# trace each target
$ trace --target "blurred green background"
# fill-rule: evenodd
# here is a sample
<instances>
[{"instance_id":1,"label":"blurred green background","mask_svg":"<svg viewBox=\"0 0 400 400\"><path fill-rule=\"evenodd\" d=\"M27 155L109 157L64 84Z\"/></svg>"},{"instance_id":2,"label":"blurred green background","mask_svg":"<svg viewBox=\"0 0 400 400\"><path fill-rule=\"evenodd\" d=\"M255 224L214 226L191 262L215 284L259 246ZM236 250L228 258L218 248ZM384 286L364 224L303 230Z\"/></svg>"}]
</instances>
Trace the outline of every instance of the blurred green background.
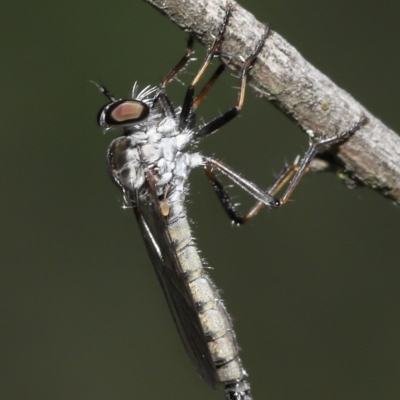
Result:
<instances>
[{"instance_id":1,"label":"blurred green background","mask_svg":"<svg viewBox=\"0 0 400 400\"><path fill-rule=\"evenodd\" d=\"M101 78L117 97L128 97L135 79L142 85L157 85L183 53L187 36L143 1L30 2L13 1L1 4L1 150L2 188L0 292L0 399L76 400L175 399L223 399L223 393L206 388L192 368L178 336L130 210L123 210L119 191L109 181L105 157L107 146L116 133L102 134L94 119L105 99L89 81ZM234 319L245 369L249 373L255 399L400 399L400 316L399 209L372 191L364 189L349 191L336 177L325 174L306 177L289 205L278 211L264 211L244 228L231 227L201 171L192 174L189 207L197 241ZM399 22L400 3L335 0L273 1L242 0L241 4L275 29L313 63L393 129L400 131ZM199 146L203 154L215 155L260 185L268 186L282 166L307 148L306 137L284 116L249 90L242 116ZM227 73L199 111L206 120L235 103L237 80ZM175 81L169 90L176 106L182 101L184 87ZM181 78L186 83L196 68L195 62ZM205 50L198 44L196 55L201 61ZM248 205L247 196L241 192L238 200Z\"/></svg>"}]
</instances>

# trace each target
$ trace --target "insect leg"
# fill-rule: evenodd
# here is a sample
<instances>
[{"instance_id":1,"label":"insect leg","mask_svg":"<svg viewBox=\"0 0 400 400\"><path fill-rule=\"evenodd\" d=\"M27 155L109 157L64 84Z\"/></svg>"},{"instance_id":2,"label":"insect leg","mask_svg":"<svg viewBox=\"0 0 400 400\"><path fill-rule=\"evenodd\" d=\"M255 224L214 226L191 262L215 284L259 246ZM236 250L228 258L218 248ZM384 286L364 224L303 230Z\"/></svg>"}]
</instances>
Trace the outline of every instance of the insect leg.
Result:
<instances>
[{"instance_id":1,"label":"insect leg","mask_svg":"<svg viewBox=\"0 0 400 400\"><path fill-rule=\"evenodd\" d=\"M180 129L187 128L193 129L196 121L196 111L201 102L202 102L220 75L221 75L225 68L225 64L220 64L219 66L208 81L199 94L194 100L192 98L192 107L188 117L186 119L186 124Z\"/></svg>"},{"instance_id":2,"label":"insect leg","mask_svg":"<svg viewBox=\"0 0 400 400\"><path fill-rule=\"evenodd\" d=\"M246 86L248 75L257 57L261 51L270 30L266 24L265 26L265 30L262 38L258 41L257 45L251 54L246 60L243 65L240 74L240 87L238 97L237 104L229 110L220 116L217 117L205 125L196 133L195 137L199 138L207 136L213 133L229 122L239 114L243 106Z\"/></svg>"},{"instance_id":3,"label":"insect leg","mask_svg":"<svg viewBox=\"0 0 400 400\"><path fill-rule=\"evenodd\" d=\"M307 172L309 165L317 153L325 147L331 147L346 140L370 121L363 113L358 121L353 124L348 130L341 132L338 136L326 137L322 136L315 139L310 137L310 146L300 162L297 170L280 200L280 205L285 204L288 200L296 187L299 183L303 175Z\"/></svg>"},{"instance_id":4,"label":"insect leg","mask_svg":"<svg viewBox=\"0 0 400 400\"><path fill-rule=\"evenodd\" d=\"M293 164L287 166L281 171L273 185L265 192L261 189L262 192L272 198L290 181L288 186L280 200L276 200L277 204L271 206L275 208L282 206L288 201L291 195L303 176L309 169L309 165L317 153L323 148L333 146L342 142L347 139L363 126L368 123L368 118L363 114L359 120L355 123L347 130L336 136L328 138L322 136L317 139L312 139L308 149L302 159L296 158ZM221 182L216 176L212 170L214 168L225 174L254 197L254 193L247 189L222 170L215 163L213 159L214 163L206 163L205 172L220 202L228 216L235 224L239 225L243 224L255 216L263 206L271 205L264 201L260 200L255 204L245 216L242 216L236 209L230 197Z\"/></svg>"},{"instance_id":5,"label":"insect leg","mask_svg":"<svg viewBox=\"0 0 400 400\"><path fill-rule=\"evenodd\" d=\"M280 205L278 200L252 182L248 180L242 176L220 161L209 157L204 157L204 163L206 170L207 175L210 177L212 173L212 169L216 169L227 177L259 201L266 205L276 208ZM213 184L214 190L218 193L222 193L220 189L223 185L221 183L219 188L219 184L214 183L219 180L214 176L215 179L209 180ZM218 196L223 204L227 201L221 199L228 196L225 192L226 196Z\"/></svg>"},{"instance_id":6,"label":"insect leg","mask_svg":"<svg viewBox=\"0 0 400 400\"><path fill-rule=\"evenodd\" d=\"M186 93L182 107L182 111L180 115L180 120L179 124L181 130L192 124L191 117L194 111L193 106L195 101L194 98L194 91L196 86L210 65L214 57L219 53L220 49L229 19L235 7L235 3L230 3L227 7L224 18L217 35L210 48L208 51L205 61L189 86ZM205 91L203 96L198 96L199 100L197 105L199 104L212 85ZM223 67L221 71L218 75L222 73Z\"/></svg>"},{"instance_id":7,"label":"insect leg","mask_svg":"<svg viewBox=\"0 0 400 400\"><path fill-rule=\"evenodd\" d=\"M255 216L256 216L260 209L264 207L265 203L260 201L255 204L245 215L239 213L221 181L217 177L214 173L212 165L206 165L205 170L206 175L210 182L224 210L233 223L237 225L241 225L245 223ZM273 186L266 191L267 195L273 196L282 188L293 175L298 167L296 161L291 165L286 166L279 174Z\"/></svg>"},{"instance_id":8,"label":"insect leg","mask_svg":"<svg viewBox=\"0 0 400 400\"><path fill-rule=\"evenodd\" d=\"M165 92L166 87L176 76L187 64L190 60L191 56L193 53L193 49L194 39L190 34L187 44L186 50L184 55L176 65L167 75L161 83L159 90L157 94L154 98L151 107L153 109L159 100L164 113L168 116L175 118L175 111L173 106Z\"/></svg>"}]
</instances>

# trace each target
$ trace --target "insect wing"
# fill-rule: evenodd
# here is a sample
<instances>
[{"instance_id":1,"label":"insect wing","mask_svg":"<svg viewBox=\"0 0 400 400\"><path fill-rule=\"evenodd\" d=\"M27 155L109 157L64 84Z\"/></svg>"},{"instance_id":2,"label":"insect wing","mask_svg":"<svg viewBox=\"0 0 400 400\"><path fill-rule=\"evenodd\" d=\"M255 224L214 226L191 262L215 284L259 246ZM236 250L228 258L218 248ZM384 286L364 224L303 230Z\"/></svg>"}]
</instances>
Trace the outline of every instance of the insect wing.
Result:
<instances>
[{"instance_id":1,"label":"insect wing","mask_svg":"<svg viewBox=\"0 0 400 400\"><path fill-rule=\"evenodd\" d=\"M219 383L217 371L208 347L207 341L202 329L201 323L187 283L184 278L179 260L175 252L174 246L167 229L166 218L162 215L155 191L148 181L150 190L154 195L153 204L145 205L135 201L134 211L148 252L161 285L175 323L188 354L198 373L207 384L215 389Z\"/></svg>"}]
</instances>

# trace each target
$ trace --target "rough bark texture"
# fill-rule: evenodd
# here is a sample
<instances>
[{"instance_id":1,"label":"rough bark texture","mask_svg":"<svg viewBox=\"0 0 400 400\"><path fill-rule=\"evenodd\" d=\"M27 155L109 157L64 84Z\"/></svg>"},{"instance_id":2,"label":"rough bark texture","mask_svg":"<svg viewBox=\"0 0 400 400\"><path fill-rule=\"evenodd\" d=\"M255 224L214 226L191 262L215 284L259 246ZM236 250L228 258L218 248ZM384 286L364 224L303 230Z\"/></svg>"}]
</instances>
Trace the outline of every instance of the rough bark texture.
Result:
<instances>
[{"instance_id":1,"label":"rough bark texture","mask_svg":"<svg viewBox=\"0 0 400 400\"><path fill-rule=\"evenodd\" d=\"M336 160L344 166L344 172L354 182L361 183L378 191L400 205L400 137L369 112L348 93L340 88L303 58L299 52L277 33L272 30L251 73L251 84L261 96L272 102L305 131L311 130L315 134L334 135L349 128L363 113L369 118L370 122L336 150ZM184 30L194 34L204 45L209 46L224 15L227 0L145 0ZM238 4L229 23L222 48L224 60L231 69L239 70L243 60L251 52L264 30L264 25Z\"/></svg>"}]
</instances>

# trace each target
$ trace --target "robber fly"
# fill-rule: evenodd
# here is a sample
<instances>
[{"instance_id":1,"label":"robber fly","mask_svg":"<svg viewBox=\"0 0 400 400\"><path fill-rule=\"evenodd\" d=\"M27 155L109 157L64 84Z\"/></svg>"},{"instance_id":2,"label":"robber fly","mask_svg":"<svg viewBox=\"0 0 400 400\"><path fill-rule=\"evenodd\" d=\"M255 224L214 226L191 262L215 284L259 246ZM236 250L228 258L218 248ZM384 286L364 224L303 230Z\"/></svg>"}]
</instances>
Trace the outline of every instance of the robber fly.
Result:
<instances>
[{"instance_id":1,"label":"robber fly","mask_svg":"<svg viewBox=\"0 0 400 400\"><path fill-rule=\"evenodd\" d=\"M191 170L197 167L203 168L225 210L234 223L240 225L255 215L263 205L276 209L286 202L319 148L345 139L361 127L364 122L360 121L338 137L328 139L320 138L312 142L303 159L284 169L272 187L266 191L246 179L218 160L198 153L185 151L190 145L211 134L233 119L242 108L248 74L262 49L269 33L268 26L252 52L244 62L240 74L240 86L237 104L226 112L200 128L196 128L195 117L197 108L224 69L223 63L219 66L196 98L194 94L195 88L214 58L219 55L222 41L230 18L235 6L229 3L224 17L204 62L186 92L182 108L174 109L166 93L166 87L190 60L194 40L190 36L185 54L159 87L147 87L140 91L135 83L131 99L115 99L103 85L97 85L110 101L98 113L98 123L106 130L120 125L123 129L123 135L113 140L107 152L109 169L113 180L122 191L126 202L132 207L147 249L177 327L187 352L198 373L207 384L215 389L220 384L224 384L226 400L251 400L250 386L238 354L238 346L231 319L216 287L205 268L193 239L186 212L185 199L188 188L188 177ZM256 205L244 218L239 214L221 182L214 173L216 169L258 200ZM289 185L279 201L274 195L290 179Z\"/></svg>"}]
</instances>

